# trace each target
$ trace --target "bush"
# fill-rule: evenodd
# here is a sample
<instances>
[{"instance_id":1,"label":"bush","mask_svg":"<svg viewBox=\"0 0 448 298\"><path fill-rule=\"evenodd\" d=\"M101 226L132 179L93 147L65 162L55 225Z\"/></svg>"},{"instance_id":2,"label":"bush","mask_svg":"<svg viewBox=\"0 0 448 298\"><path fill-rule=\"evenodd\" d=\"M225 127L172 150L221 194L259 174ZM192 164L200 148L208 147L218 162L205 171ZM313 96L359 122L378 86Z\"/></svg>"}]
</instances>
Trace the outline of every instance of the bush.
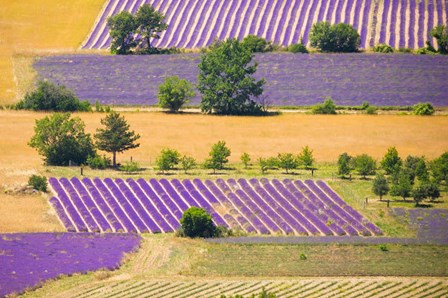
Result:
<instances>
[{"instance_id":1,"label":"bush","mask_svg":"<svg viewBox=\"0 0 448 298\"><path fill-rule=\"evenodd\" d=\"M394 51L394 49L390 46L386 44L379 44L373 47L373 51L379 53L393 53Z\"/></svg>"},{"instance_id":2,"label":"bush","mask_svg":"<svg viewBox=\"0 0 448 298\"><path fill-rule=\"evenodd\" d=\"M429 103L419 103L414 105L413 108L413 113L416 115L433 115L435 111L434 108L431 103L427 102Z\"/></svg>"},{"instance_id":3,"label":"bush","mask_svg":"<svg viewBox=\"0 0 448 298\"><path fill-rule=\"evenodd\" d=\"M160 154L157 158L156 160L156 164L159 170L163 173L166 171L174 169L175 166L179 163L181 156L179 152L177 150L173 149L166 148L162 150Z\"/></svg>"},{"instance_id":4,"label":"bush","mask_svg":"<svg viewBox=\"0 0 448 298\"><path fill-rule=\"evenodd\" d=\"M253 53L258 53L269 52L273 51L273 47L271 42L261 37L259 37L255 35L247 35L242 41L242 45L246 47L248 49Z\"/></svg>"},{"instance_id":5,"label":"bush","mask_svg":"<svg viewBox=\"0 0 448 298\"><path fill-rule=\"evenodd\" d=\"M50 82L44 81L39 81L36 90L26 94L24 99L17 103L16 108L21 109L41 111L90 111L91 109L90 103L86 101L81 102L72 91L61 85L56 85Z\"/></svg>"},{"instance_id":6,"label":"bush","mask_svg":"<svg viewBox=\"0 0 448 298\"><path fill-rule=\"evenodd\" d=\"M365 109L366 114L373 115L377 114L377 108L373 106L370 106Z\"/></svg>"},{"instance_id":7,"label":"bush","mask_svg":"<svg viewBox=\"0 0 448 298\"><path fill-rule=\"evenodd\" d=\"M311 46L317 48L323 52L357 52L360 42L360 35L351 25L342 23L332 25L328 22L318 22L312 26L309 37Z\"/></svg>"},{"instance_id":8,"label":"bush","mask_svg":"<svg viewBox=\"0 0 448 298\"><path fill-rule=\"evenodd\" d=\"M47 192L47 185L48 187L47 179L45 176L31 175L28 181L28 185L32 186L33 188L33 189L44 192Z\"/></svg>"},{"instance_id":9,"label":"bush","mask_svg":"<svg viewBox=\"0 0 448 298\"><path fill-rule=\"evenodd\" d=\"M405 54L409 53L413 53L413 50L409 48L399 48L398 51L400 53L405 53Z\"/></svg>"},{"instance_id":10,"label":"bush","mask_svg":"<svg viewBox=\"0 0 448 298\"><path fill-rule=\"evenodd\" d=\"M195 96L195 92L192 83L184 79L181 79L177 76L172 76L167 78L159 87L159 91L157 96L159 101L159 106L166 109L169 109L170 112L178 112L183 106L189 102L189 100Z\"/></svg>"},{"instance_id":11,"label":"bush","mask_svg":"<svg viewBox=\"0 0 448 298\"><path fill-rule=\"evenodd\" d=\"M323 104L319 104L312 107L312 113L315 114L337 114L336 110L336 106L332 100L331 98L327 98L324 102Z\"/></svg>"},{"instance_id":12,"label":"bush","mask_svg":"<svg viewBox=\"0 0 448 298\"><path fill-rule=\"evenodd\" d=\"M132 161L128 161L130 162L127 162L123 165L120 166L120 170L125 172L129 174L132 173L134 173L140 171L140 165L136 162Z\"/></svg>"},{"instance_id":13,"label":"bush","mask_svg":"<svg viewBox=\"0 0 448 298\"><path fill-rule=\"evenodd\" d=\"M287 50L292 53L308 53L308 51L306 47L303 43L296 43L298 44L293 44L289 46L288 46Z\"/></svg>"},{"instance_id":14,"label":"bush","mask_svg":"<svg viewBox=\"0 0 448 298\"><path fill-rule=\"evenodd\" d=\"M100 155L97 155L93 156L89 156L87 159L87 164L93 169L105 169L111 166L111 159L106 157L105 155L101 156Z\"/></svg>"},{"instance_id":15,"label":"bush","mask_svg":"<svg viewBox=\"0 0 448 298\"><path fill-rule=\"evenodd\" d=\"M216 228L213 223L211 215L207 213L207 211L202 208L194 207L194 206L189 208L184 212L180 221L182 230L182 234L188 237L194 238L198 237L202 237L207 238L215 236L216 232Z\"/></svg>"}]
</instances>

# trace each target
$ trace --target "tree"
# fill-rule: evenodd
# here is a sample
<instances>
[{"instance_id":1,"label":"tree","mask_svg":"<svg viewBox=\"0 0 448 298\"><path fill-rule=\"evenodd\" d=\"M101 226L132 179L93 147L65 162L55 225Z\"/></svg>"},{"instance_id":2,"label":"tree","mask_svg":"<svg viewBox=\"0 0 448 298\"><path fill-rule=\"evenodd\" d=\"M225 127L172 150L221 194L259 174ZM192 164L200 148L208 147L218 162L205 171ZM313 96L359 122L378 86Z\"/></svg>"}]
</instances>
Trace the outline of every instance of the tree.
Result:
<instances>
[{"instance_id":1,"label":"tree","mask_svg":"<svg viewBox=\"0 0 448 298\"><path fill-rule=\"evenodd\" d=\"M228 163L228 158L231 154L231 150L227 147L226 148L226 143L223 141L218 141L218 143L214 144L211 149L209 153L210 158L206 160L205 164L205 168L212 169L213 169L213 173L216 173L216 170L220 170L224 168L224 164Z\"/></svg>"},{"instance_id":2,"label":"tree","mask_svg":"<svg viewBox=\"0 0 448 298\"><path fill-rule=\"evenodd\" d=\"M405 199L410 196L412 192L412 185L410 179L410 177L407 171L403 169L402 168L398 175L398 179L396 183L393 184L390 190L390 194L393 196L399 196L403 198L403 200L407 200Z\"/></svg>"},{"instance_id":3,"label":"tree","mask_svg":"<svg viewBox=\"0 0 448 298\"><path fill-rule=\"evenodd\" d=\"M241 160L243 164L245 169L247 169L251 160L250 155L247 153L245 152L241 155L240 160Z\"/></svg>"},{"instance_id":4,"label":"tree","mask_svg":"<svg viewBox=\"0 0 448 298\"><path fill-rule=\"evenodd\" d=\"M242 40L242 44L253 53L258 53L269 52L273 51L273 49L272 42L268 41L265 39L261 37L254 35L248 35Z\"/></svg>"},{"instance_id":5,"label":"tree","mask_svg":"<svg viewBox=\"0 0 448 298\"><path fill-rule=\"evenodd\" d=\"M416 115L422 115L426 116L433 115L435 111L434 108L431 103L418 103L413 106L413 113Z\"/></svg>"},{"instance_id":6,"label":"tree","mask_svg":"<svg viewBox=\"0 0 448 298\"><path fill-rule=\"evenodd\" d=\"M183 234L188 237L206 237L204 238L213 237L215 234L216 228L213 223L211 215L207 213L207 211L202 208L194 207L194 206L189 208L184 212L180 221Z\"/></svg>"},{"instance_id":7,"label":"tree","mask_svg":"<svg viewBox=\"0 0 448 298\"><path fill-rule=\"evenodd\" d=\"M261 158L261 157L257 160L260 167L261 172L264 174L268 169L272 169L277 167L279 163L278 159L275 157L265 158Z\"/></svg>"},{"instance_id":8,"label":"tree","mask_svg":"<svg viewBox=\"0 0 448 298\"><path fill-rule=\"evenodd\" d=\"M340 155L338 159L338 175L340 175L343 177L346 175L350 175L351 170L353 169L352 162L352 157L346 153L344 153Z\"/></svg>"},{"instance_id":9,"label":"tree","mask_svg":"<svg viewBox=\"0 0 448 298\"><path fill-rule=\"evenodd\" d=\"M435 180L439 183L443 181L445 181L445 183L448 183L448 152L445 152L439 157L434 160L430 163L430 169Z\"/></svg>"},{"instance_id":10,"label":"tree","mask_svg":"<svg viewBox=\"0 0 448 298\"><path fill-rule=\"evenodd\" d=\"M387 194L389 191L389 185L384 175L380 173L377 173L376 176L373 181L372 192L373 190L374 194L379 196L380 197L380 201L382 200L382 196Z\"/></svg>"},{"instance_id":11,"label":"tree","mask_svg":"<svg viewBox=\"0 0 448 298\"><path fill-rule=\"evenodd\" d=\"M313 163L314 163L313 150L310 149L309 146L306 146L302 148L302 152L300 153L298 157L299 163L305 167L305 169L312 169Z\"/></svg>"},{"instance_id":12,"label":"tree","mask_svg":"<svg viewBox=\"0 0 448 298\"><path fill-rule=\"evenodd\" d=\"M110 29L111 43L111 53L117 54L124 55L128 54L132 48L136 46L136 43L134 39L134 35L136 30L136 24L135 19L133 15L127 11L123 11L108 18L107 23Z\"/></svg>"},{"instance_id":13,"label":"tree","mask_svg":"<svg viewBox=\"0 0 448 298\"><path fill-rule=\"evenodd\" d=\"M394 147L390 147L380 163L382 168L385 170L386 174L390 175L391 174L397 171L401 167L402 163L402 161L398 154L398 150Z\"/></svg>"},{"instance_id":14,"label":"tree","mask_svg":"<svg viewBox=\"0 0 448 298\"><path fill-rule=\"evenodd\" d=\"M297 169L297 168L299 164L297 160L293 154L291 153L279 153L277 157L277 164L279 168L284 168L287 175L289 172L289 170Z\"/></svg>"},{"instance_id":15,"label":"tree","mask_svg":"<svg viewBox=\"0 0 448 298\"><path fill-rule=\"evenodd\" d=\"M142 42L139 44L142 49L146 43L148 50L151 48L151 38L156 39L160 39L160 33L164 31L168 28L168 24L164 23L165 17L162 13L155 10L152 6L148 4L143 4L138 10L136 14L135 20L135 24L137 29L137 33L142 37Z\"/></svg>"},{"instance_id":16,"label":"tree","mask_svg":"<svg viewBox=\"0 0 448 298\"><path fill-rule=\"evenodd\" d=\"M360 35L351 25L342 23L337 24L333 25L327 22L320 22L313 24L309 37L311 46L316 48L323 52L357 52L360 44Z\"/></svg>"},{"instance_id":17,"label":"tree","mask_svg":"<svg viewBox=\"0 0 448 298\"><path fill-rule=\"evenodd\" d=\"M415 179L416 178L417 178L421 181L425 181L429 179L429 175L428 171L424 157L420 157L408 155L406 158L403 165L406 170L409 174L411 182L412 183L414 183Z\"/></svg>"},{"instance_id":18,"label":"tree","mask_svg":"<svg viewBox=\"0 0 448 298\"><path fill-rule=\"evenodd\" d=\"M19 109L23 109L39 111L59 111L63 112L74 111L89 111L91 108L88 101L81 102L72 91L68 89L63 85L57 85L47 81L38 81L37 88L33 91L26 94L24 99L17 103L16 107Z\"/></svg>"},{"instance_id":19,"label":"tree","mask_svg":"<svg viewBox=\"0 0 448 298\"><path fill-rule=\"evenodd\" d=\"M180 160L181 167L184 171L185 174L187 174L187 171L192 169L196 167L196 163L195 158L184 155Z\"/></svg>"},{"instance_id":20,"label":"tree","mask_svg":"<svg viewBox=\"0 0 448 298\"><path fill-rule=\"evenodd\" d=\"M412 196L415 202L415 206L418 207L421 201L422 201L427 197L427 193L426 188L422 185L415 187L412 191Z\"/></svg>"},{"instance_id":21,"label":"tree","mask_svg":"<svg viewBox=\"0 0 448 298\"><path fill-rule=\"evenodd\" d=\"M448 54L448 33L446 25L439 25L435 27L430 31L431 36L435 38L437 40L438 46L438 52L442 54Z\"/></svg>"},{"instance_id":22,"label":"tree","mask_svg":"<svg viewBox=\"0 0 448 298\"><path fill-rule=\"evenodd\" d=\"M336 110L336 106L332 100L331 98L327 97L324 102L323 104L318 104L312 107L312 113L315 114L337 114Z\"/></svg>"},{"instance_id":23,"label":"tree","mask_svg":"<svg viewBox=\"0 0 448 298\"><path fill-rule=\"evenodd\" d=\"M97 129L94 136L96 141L96 145L98 149L107 152L112 153L113 157L112 161L113 167L116 167L116 153L121 153L130 149L137 148L140 144L135 142L140 138L140 135L131 130L129 125L123 116L116 112L112 111L113 112L108 113L105 118L101 119L101 124L105 126L105 128Z\"/></svg>"},{"instance_id":24,"label":"tree","mask_svg":"<svg viewBox=\"0 0 448 298\"><path fill-rule=\"evenodd\" d=\"M202 99L200 105L202 111L208 113L214 112L218 114L232 115L253 114L261 113L262 109L261 105L255 101L263 92L264 79L257 81L251 76L256 72L257 64L252 62L253 54L241 42L236 39L229 39L222 42L216 42L206 51L201 56L201 60L199 64L198 89L202 95Z\"/></svg>"},{"instance_id":25,"label":"tree","mask_svg":"<svg viewBox=\"0 0 448 298\"><path fill-rule=\"evenodd\" d=\"M164 150L163 148L160 154L155 161L158 168L163 174L166 171L172 170L177 164L178 166L181 157L179 152L178 151L173 149L165 148Z\"/></svg>"},{"instance_id":26,"label":"tree","mask_svg":"<svg viewBox=\"0 0 448 298\"><path fill-rule=\"evenodd\" d=\"M94 148L90 134L86 134L84 130L85 126L84 122L79 117L71 118L69 113L55 113L40 120L36 120L36 124L34 128L35 133L28 144L33 148L36 148L39 154L44 156L44 160L47 165L54 165L63 166L68 165L70 161L79 164L85 163L88 157L96 154Z\"/></svg>"},{"instance_id":27,"label":"tree","mask_svg":"<svg viewBox=\"0 0 448 298\"><path fill-rule=\"evenodd\" d=\"M164 83L159 86L159 92L157 96L159 100L159 106L166 109L169 109L170 112L178 112L189 100L195 96L195 92L192 83L184 79L181 79L177 76L172 76L165 79Z\"/></svg>"},{"instance_id":28,"label":"tree","mask_svg":"<svg viewBox=\"0 0 448 298\"><path fill-rule=\"evenodd\" d=\"M359 174L360 174L365 180L367 175L371 175L375 174L376 164L375 160L370 156L366 154L362 154L355 157L354 160L355 167Z\"/></svg>"}]
</instances>

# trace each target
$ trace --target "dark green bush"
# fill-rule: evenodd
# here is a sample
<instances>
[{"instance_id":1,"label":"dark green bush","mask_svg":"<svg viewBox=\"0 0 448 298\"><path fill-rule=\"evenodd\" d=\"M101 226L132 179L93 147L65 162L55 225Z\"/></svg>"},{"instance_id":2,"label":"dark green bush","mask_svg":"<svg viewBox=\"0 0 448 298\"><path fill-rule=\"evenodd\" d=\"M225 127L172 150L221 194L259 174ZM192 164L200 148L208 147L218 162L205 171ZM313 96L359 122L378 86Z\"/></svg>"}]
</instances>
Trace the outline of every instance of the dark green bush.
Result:
<instances>
[{"instance_id":1,"label":"dark green bush","mask_svg":"<svg viewBox=\"0 0 448 298\"><path fill-rule=\"evenodd\" d=\"M305 45L301 43L296 43L298 44L293 44L289 46L288 46L287 50L290 52L295 53L308 53L308 51Z\"/></svg>"},{"instance_id":2,"label":"dark green bush","mask_svg":"<svg viewBox=\"0 0 448 298\"><path fill-rule=\"evenodd\" d=\"M16 108L18 109L52 111L90 111L91 109L90 103L86 101L81 102L72 91L61 85L57 85L47 81L39 81L36 90L26 94L24 99L17 103Z\"/></svg>"},{"instance_id":3,"label":"dark green bush","mask_svg":"<svg viewBox=\"0 0 448 298\"><path fill-rule=\"evenodd\" d=\"M331 98L327 98L324 102L323 104L319 104L312 107L312 113L315 114L337 114L336 110L336 106L332 100Z\"/></svg>"},{"instance_id":4,"label":"dark green bush","mask_svg":"<svg viewBox=\"0 0 448 298\"><path fill-rule=\"evenodd\" d=\"M33 189L44 192L47 192L47 185L48 187L47 179L45 176L33 175L29 177L28 184L29 185L33 187Z\"/></svg>"},{"instance_id":5,"label":"dark green bush","mask_svg":"<svg viewBox=\"0 0 448 298\"><path fill-rule=\"evenodd\" d=\"M335 24L331 24L328 22L318 22L313 25L309 35L310 42L311 46L316 48L323 52L357 52L360 44L360 36L358 32L354 29L352 25L343 23Z\"/></svg>"},{"instance_id":6,"label":"dark green bush","mask_svg":"<svg viewBox=\"0 0 448 298\"><path fill-rule=\"evenodd\" d=\"M242 41L242 45L247 48L253 53L258 53L269 52L273 51L273 46L271 42L261 37L259 37L255 35L247 35Z\"/></svg>"},{"instance_id":7,"label":"dark green bush","mask_svg":"<svg viewBox=\"0 0 448 298\"><path fill-rule=\"evenodd\" d=\"M416 115L433 115L435 111L434 108L431 103L427 102L428 103L418 103L413 106L413 113Z\"/></svg>"},{"instance_id":8,"label":"dark green bush","mask_svg":"<svg viewBox=\"0 0 448 298\"><path fill-rule=\"evenodd\" d=\"M373 47L373 51L379 53L393 53L394 51L394 49L390 46L386 44L379 44Z\"/></svg>"},{"instance_id":9,"label":"dark green bush","mask_svg":"<svg viewBox=\"0 0 448 298\"><path fill-rule=\"evenodd\" d=\"M97 155L93 156L89 156L87 159L87 164L93 169L105 169L111 166L111 160L104 155L103 156Z\"/></svg>"},{"instance_id":10,"label":"dark green bush","mask_svg":"<svg viewBox=\"0 0 448 298\"><path fill-rule=\"evenodd\" d=\"M207 211L202 208L194 207L194 206L189 208L184 212L180 221L181 225L182 233L184 236L193 238L200 237L208 238L216 236L216 228L213 223L211 215L207 213Z\"/></svg>"},{"instance_id":11,"label":"dark green bush","mask_svg":"<svg viewBox=\"0 0 448 298\"><path fill-rule=\"evenodd\" d=\"M120 166L120 170L125 172L129 174L132 173L134 173L140 171L140 166L137 162L131 161L129 161Z\"/></svg>"}]
</instances>

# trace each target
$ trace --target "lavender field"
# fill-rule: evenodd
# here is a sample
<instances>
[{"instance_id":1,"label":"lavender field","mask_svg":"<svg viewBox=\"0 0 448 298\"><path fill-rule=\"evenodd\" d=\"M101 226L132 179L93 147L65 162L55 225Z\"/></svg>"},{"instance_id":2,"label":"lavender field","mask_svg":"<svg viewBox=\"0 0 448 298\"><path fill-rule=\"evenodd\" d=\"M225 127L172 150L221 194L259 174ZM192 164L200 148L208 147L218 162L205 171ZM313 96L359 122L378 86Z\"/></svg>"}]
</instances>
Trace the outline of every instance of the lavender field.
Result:
<instances>
[{"instance_id":1,"label":"lavender field","mask_svg":"<svg viewBox=\"0 0 448 298\"><path fill-rule=\"evenodd\" d=\"M102 49L110 47L110 38L106 22L108 17L123 11L136 12L141 5L150 4L165 15L170 28L161 34L161 39L153 42L156 47L200 48L208 46L215 39L237 38L241 39L250 34L258 35L281 45L288 45L299 42L301 36L306 44L313 23L324 21L335 23L344 22L352 25L361 34L361 48L369 48L379 42L386 42L395 47L404 47L415 48L422 47L429 36L430 29L439 24L446 24L448 4L443 0L386 0L382 1L364 0L357 1L349 0L250 0L246 1L232 0L225 1L199 0L176 1L160 0L108 0L104 6L82 47L88 49Z\"/></svg>"},{"instance_id":2,"label":"lavender field","mask_svg":"<svg viewBox=\"0 0 448 298\"><path fill-rule=\"evenodd\" d=\"M102 268L111 270L118 268L124 255L137 249L140 242L140 237L132 234L109 234L105 235L86 233L35 233L33 234L0 234L0 297L15 293L21 293L27 288L38 286L46 280L60 276L97 270Z\"/></svg>"},{"instance_id":3,"label":"lavender field","mask_svg":"<svg viewBox=\"0 0 448 298\"><path fill-rule=\"evenodd\" d=\"M250 179L227 180L219 179L215 181L197 179L180 181L176 179L169 181L165 179L135 180L130 178L125 181L121 179L82 179L50 178L49 182L56 194L50 201L67 230L73 232L112 232L163 233L172 232L178 229L183 212L191 206L201 207L211 214L215 224L255 234L312 235L346 235L353 236L358 235L369 236L382 234L381 230L344 202L328 185L321 181L282 180Z\"/></svg>"},{"instance_id":4,"label":"lavender field","mask_svg":"<svg viewBox=\"0 0 448 298\"><path fill-rule=\"evenodd\" d=\"M374 105L387 106L406 106L421 102L429 102L437 106L448 106L448 88L446 88L446 69L448 69L448 58L443 56L368 54L316 54L310 55L283 53L268 53L256 55L254 60L259 63L256 78L266 78L264 95L271 104L277 106L309 106L323 101L328 95L339 105L360 105L364 100ZM157 105L157 95L159 86L167 76L177 75L196 83L198 71L197 65L200 59L199 54L180 54L178 55L132 56L68 55L39 58L34 65L40 79L46 79L55 83L63 84L74 91L79 97L94 103L96 99L103 104L126 105ZM200 93L190 103L196 105L200 103Z\"/></svg>"}]
</instances>

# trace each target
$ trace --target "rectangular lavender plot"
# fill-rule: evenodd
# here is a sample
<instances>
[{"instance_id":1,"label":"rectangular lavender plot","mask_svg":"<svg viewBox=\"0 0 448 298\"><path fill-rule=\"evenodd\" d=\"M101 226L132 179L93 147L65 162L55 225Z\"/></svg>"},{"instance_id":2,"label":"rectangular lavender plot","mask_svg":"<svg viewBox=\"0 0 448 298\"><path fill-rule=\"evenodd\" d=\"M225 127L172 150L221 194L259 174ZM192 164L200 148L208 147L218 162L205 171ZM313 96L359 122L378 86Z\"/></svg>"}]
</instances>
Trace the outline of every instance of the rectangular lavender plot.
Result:
<instances>
[{"instance_id":1,"label":"rectangular lavender plot","mask_svg":"<svg viewBox=\"0 0 448 298\"><path fill-rule=\"evenodd\" d=\"M176 220L164 204L150 186L144 179L138 179L137 182L145 193L151 202L156 208L160 213L165 220L170 226L171 227L171 231L173 231L179 228L180 224L178 220Z\"/></svg>"},{"instance_id":2,"label":"rectangular lavender plot","mask_svg":"<svg viewBox=\"0 0 448 298\"><path fill-rule=\"evenodd\" d=\"M113 228L114 232L123 232L125 231L122 225L111 209L109 207L96 187L89 178L83 178L82 182L95 201L102 212L105 216L108 222Z\"/></svg>"},{"instance_id":3,"label":"rectangular lavender plot","mask_svg":"<svg viewBox=\"0 0 448 298\"><path fill-rule=\"evenodd\" d=\"M120 220L127 232L138 232L137 228L134 225L131 221L128 216L124 211L124 210L111 193L109 189L105 186L102 180L98 178L94 178L94 182L96 186L104 198L107 203L116 215Z\"/></svg>"},{"instance_id":4,"label":"rectangular lavender plot","mask_svg":"<svg viewBox=\"0 0 448 298\"><path fill-rule=\"evenodd\" d=\"M76 232L76 228L75 227L70 220L65 211L62 205L57 198L53 197L49 200L49 201L55 210L58 217L61 221L68 232Z\"/></svg>"},{"instance_id":5,"label":"rectangular lavender plot","mask_svg":"<svg viewBox=\"0 0 448 298\"><path fill-rule=\"evenodd\" d=\"M127 182L138 198L146 210L151 216L163 232L172 232L173 230L156 207L148 197L142 189L134 180L130 179Z\"/></svg>"},{"instance_id":6,"label":"rectangular lavender plot","mask_svg":"<svg viewBox=\"0 0 448 298\"><path fill-rule=\"evenodd\" d=\"M78 192L80 195L81 200L82 200L88 209L89 211L97 222L103 232L108 232L112 231L112 228L103 215L98 209L95 203L92 199L83 185L79 180L78 178L72 177L71 181L74 187Z\"/></svg>"},{"instance_id":7,"label":"rectangular lavender plot","mask_svg":"<svg viewBox=\"0 0 448 298\"><path fill-rule=\"evenodd\" d=\"M124 195L128 200L128 201L135 211L136 213L148 229L144 229L146 233L148 230L153 233L157 233L160 232L160 228L157 225L149 215L146 210L141 204L139 200L135 197L134 193L131 190L122 179L116 179L116 183Z\"/></svg>"},{"instance_id":8,"label":"rectangular lavender plot","mask_svg":"<svg viewBox=\"0 0 448 298\"><path fill-rule=\"evenodd\" d=\"M77 231L83 232L87 232L88 230L86 225L76 209L73 205L69 198L66 194L59 182L56 178L49 178L49 182L50 184L56 192L61 203L76 227Z\"/></svg>"}]
</instances>

